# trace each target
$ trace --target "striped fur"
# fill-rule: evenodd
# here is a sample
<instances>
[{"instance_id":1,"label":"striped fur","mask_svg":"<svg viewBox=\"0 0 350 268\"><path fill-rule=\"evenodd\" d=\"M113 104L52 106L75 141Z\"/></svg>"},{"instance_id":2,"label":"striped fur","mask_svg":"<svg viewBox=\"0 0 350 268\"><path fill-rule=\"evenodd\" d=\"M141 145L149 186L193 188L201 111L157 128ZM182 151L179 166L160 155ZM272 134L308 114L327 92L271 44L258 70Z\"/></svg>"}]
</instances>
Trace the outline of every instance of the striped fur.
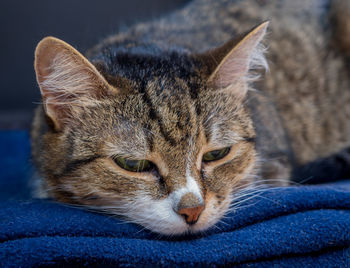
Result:
<instances>
[{"instance_id":1,"label":"striped fur","mask_svg":"<svg viewBox=\"0 0 350 268\"><path fill-rule=\"evenodd\" d=\"M266 181L270 184L287 185L293 167L331 154L350 145L350 104L348 60L343 42L341 47L330 36L331 27L322 28L318 21L323 18L328 24L328 14L319 1L299 1L308 16L301 15L288 1L257 1L195 0L184 8L163 19L136 25L125 31L110 37L87 53L87 59L63 41L52 38L45 39L38 45L35 64L38 81L43 98L43 104L37 108L32 130L33 157L43 181L43 191L49 196L63 202L91 208L119 216L159 233L170 235L204 231L217 223L238 198L260 191L259 182ZM136 159L148 159L157 167L148 172L131 172L120 167L113 161L117 157ZM186 201L205 205L197 223L190 225L176 212L180 203L183 208ZM267 19L272 19L267 43L270 71L262 82L254 84L261 91L253 90L253 81L264 72L260 67L267 68L262 41L266 31L267 22L247 31ZM205 153L230 146L230 152L220 160L205 163L201 160Z\"/></svg>"}]
</instances>

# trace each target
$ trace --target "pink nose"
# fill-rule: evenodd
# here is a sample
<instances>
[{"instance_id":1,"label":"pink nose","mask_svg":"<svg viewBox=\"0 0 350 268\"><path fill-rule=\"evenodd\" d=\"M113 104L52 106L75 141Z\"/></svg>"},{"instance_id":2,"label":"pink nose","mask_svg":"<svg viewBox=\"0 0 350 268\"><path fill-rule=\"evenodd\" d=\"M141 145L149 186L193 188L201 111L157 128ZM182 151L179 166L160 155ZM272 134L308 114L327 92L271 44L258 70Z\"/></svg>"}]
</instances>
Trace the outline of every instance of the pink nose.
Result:
<instances>
[{"instance_id":1,"label":"pink nose","mask_svg":"<svg viewBox=\"0 0 350 268\"><path fill-rule=\"evenodd\" d=\"M200 215L203 210L204 210L205 206L203 202L194 194L190 192L183 195L175 210L178 214L182 216L188 224L194 224L197 222Z\"/></svg>"},{"instance_id":2,"label":"pink nose","mask_svg":"<svg viewBox=\"0 0 350 268\"><path fill-rule=\"evenodd\" d=\"M180 209L177 213L184 217L185 221L189 224L195 224L198 220L199 216L203 210L204 208L204 206L202 205L198 205L200 206L184 208Z\"/></svg>"}]
</instances>

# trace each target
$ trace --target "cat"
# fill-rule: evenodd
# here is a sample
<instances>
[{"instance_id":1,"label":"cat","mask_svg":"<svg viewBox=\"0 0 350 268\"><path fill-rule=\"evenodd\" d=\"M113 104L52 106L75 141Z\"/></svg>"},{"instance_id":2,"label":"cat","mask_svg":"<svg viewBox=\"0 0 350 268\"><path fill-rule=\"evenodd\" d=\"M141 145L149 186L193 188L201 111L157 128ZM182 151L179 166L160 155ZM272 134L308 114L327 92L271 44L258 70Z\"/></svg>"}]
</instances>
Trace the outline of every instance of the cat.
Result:
<instances>
[{"instance_id":1,"label":"cat","mask_svg":"<svg viewBox=\"0 0 350 268\"><path fill-rule=\"evenodd\" d=\"M106 39L86 53L86 57L65 42L53 37L46 37L38 45L35 52L35 70L43 101L36 110L31 133L33 158L41 177L40 186L42 195L67 203L78 205L117 215L157 233L168 235L204 232L221 220L235 201L262 182L276 186L288 186L294 168L333 154L350 146L350 82L349 71L350 41L350 1L337 0L330 2L318 0L300 1L257 1L194 0L183 8L161 19L136 25Z\"/></svg>"}]
</instances>

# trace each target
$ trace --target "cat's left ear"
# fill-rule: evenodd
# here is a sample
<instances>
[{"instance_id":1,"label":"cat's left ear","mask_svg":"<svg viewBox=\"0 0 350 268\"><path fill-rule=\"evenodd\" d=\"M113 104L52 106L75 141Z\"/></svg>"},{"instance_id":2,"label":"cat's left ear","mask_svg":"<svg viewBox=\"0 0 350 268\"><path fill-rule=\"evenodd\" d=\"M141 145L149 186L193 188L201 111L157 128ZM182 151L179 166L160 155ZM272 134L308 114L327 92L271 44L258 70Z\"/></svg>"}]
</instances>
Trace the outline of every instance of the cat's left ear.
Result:
<instances>
[{"instance_id":1,"label":"cat's left ear","mask_svg":"<svg viewBox=\"0 0 350 268\"><path fill-rule=\"evenodd\" d=\"M260 43L265 35L269 22L264 22L242 37L242 35L228 42L221 47L207 52L203 56L209 68L211 73L208 80L209 83L216 88L223 89L240 82L245 81L251 77L249 71L258 67L267 68L267 64L263 54L263 50L261 48Z\"/></svg>"}]
</instances>

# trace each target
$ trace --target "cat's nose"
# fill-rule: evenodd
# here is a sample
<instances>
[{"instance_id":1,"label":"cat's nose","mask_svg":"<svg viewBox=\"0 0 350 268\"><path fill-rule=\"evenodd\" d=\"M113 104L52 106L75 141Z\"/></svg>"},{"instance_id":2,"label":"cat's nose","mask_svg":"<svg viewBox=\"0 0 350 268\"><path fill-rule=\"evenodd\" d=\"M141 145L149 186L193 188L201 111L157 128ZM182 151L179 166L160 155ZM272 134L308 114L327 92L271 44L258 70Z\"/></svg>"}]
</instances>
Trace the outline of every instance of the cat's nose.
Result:
<instances>
[{"instance_id":1,"label":"cat's nose","mask_svg":"<svg viewBox=\"0 0 350 268\"><path fill-rule=\"evenodd\" d=\"M204 209L205 207L203 201L200 201L198 197L197 197L192 193L186 193L181 199L177 207L176 212L184 218L187 223L191 225L196 223L201 213Z\"/></svg>"},{"instance_id":2,"label":"cat's nose","mask_svg":"<svg viewBox=\"0 0 350 268\"><path fill-rule=\"evenodd\" d=\"M205 206L201 205L200 206L188 208L184 208L179 210L178 213L182 216L183 216L186 222L191 225L195 224L198 220L199 216L203 210Z\"/></svg>"}]
</instances>

